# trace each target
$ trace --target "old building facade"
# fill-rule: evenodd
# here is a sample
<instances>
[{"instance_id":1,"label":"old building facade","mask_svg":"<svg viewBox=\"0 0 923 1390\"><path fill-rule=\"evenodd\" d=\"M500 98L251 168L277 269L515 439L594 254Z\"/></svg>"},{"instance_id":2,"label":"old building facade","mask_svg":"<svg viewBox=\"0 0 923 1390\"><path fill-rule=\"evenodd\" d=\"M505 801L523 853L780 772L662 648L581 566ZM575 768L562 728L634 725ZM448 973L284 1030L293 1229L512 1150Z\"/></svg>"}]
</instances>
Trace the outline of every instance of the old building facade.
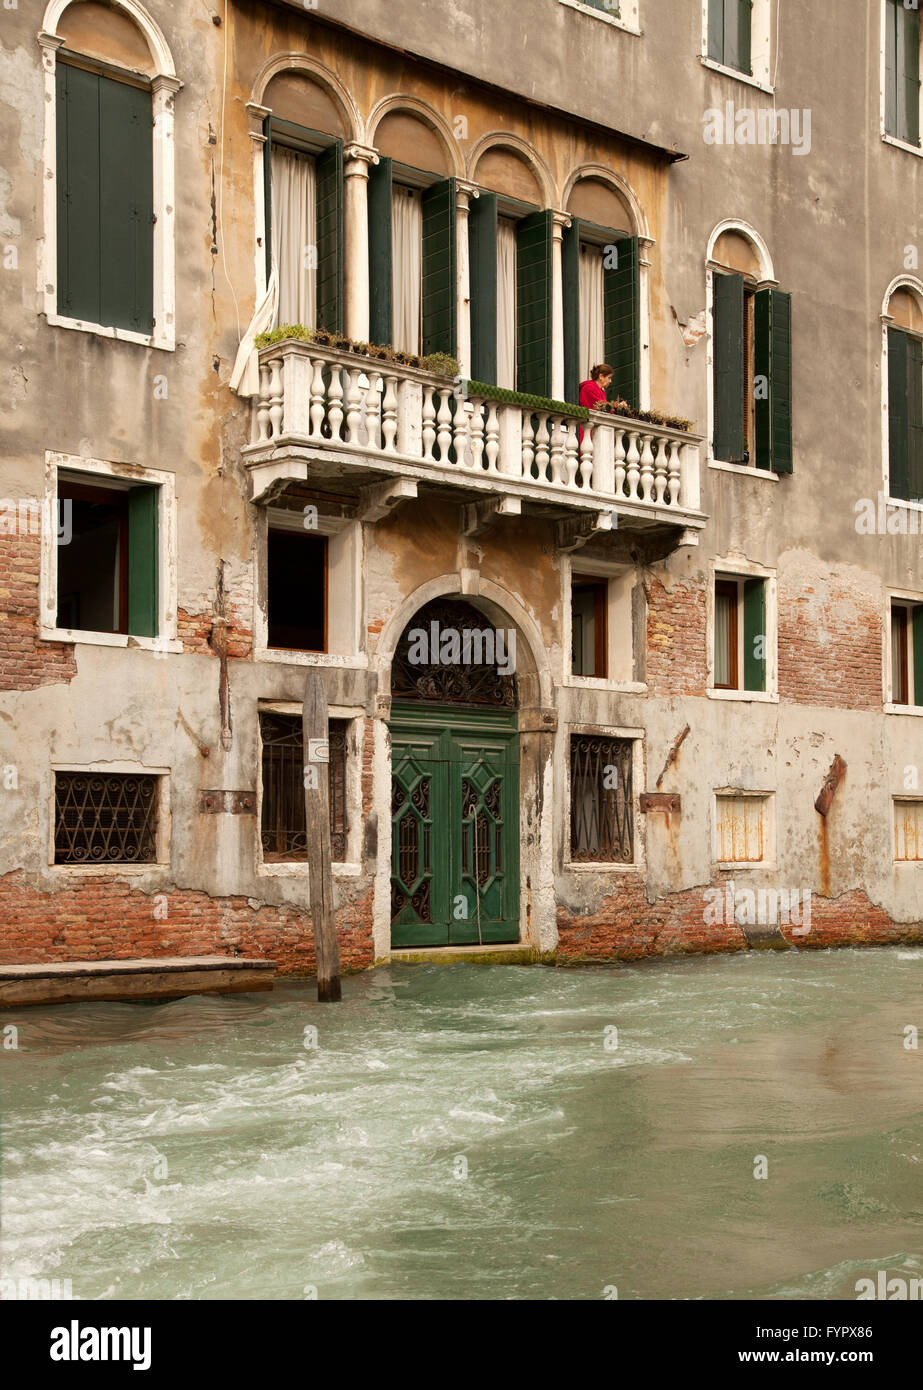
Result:
<instances>
[{"instance_id":1,"label":"old building facade","mask_svg":"<svg viewBox=\"0 0 923 1390\"><path fill-rule=\"evenodd\" d=\"M307 672L322 672L330 713L328 780L340 952L346 968L442 946L577 961L788 942L806 946L919 939L923 935L921 741L923 702L923 300L915 205L921 170L918 13L890 0L850 1L832 30L820 0L788 7L779 0L525 0L501 14L484 0L300 4L251 0L25 0L3 12L0 213L7 333L0 597L1 959L19 962L244 952L305 973L314 965L305 858L300 708ZM579 384L604 360L614 369L606 408L579 408Z\"/></svg>"}]
</instances>

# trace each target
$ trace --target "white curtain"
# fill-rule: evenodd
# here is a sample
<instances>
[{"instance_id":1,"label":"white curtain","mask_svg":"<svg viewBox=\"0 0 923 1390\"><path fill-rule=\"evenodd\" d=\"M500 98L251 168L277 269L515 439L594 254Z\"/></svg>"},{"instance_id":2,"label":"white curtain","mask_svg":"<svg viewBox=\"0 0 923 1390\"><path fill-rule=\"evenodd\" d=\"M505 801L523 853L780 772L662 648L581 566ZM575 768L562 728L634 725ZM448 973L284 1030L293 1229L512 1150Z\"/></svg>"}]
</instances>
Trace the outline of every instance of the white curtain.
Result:
<instances>
[{"instance_id":1,"label":"white curtain","mask_svg":"<svg viewBox=\"0 0 923 1390\"><path fill-rule=\"evenodd\" d=\"M278 296L274 325L299 323L310 328L316 324L316 190L315 161L311 156L280 146L273 146L271 153L272 190L271 213L272 260L277 274Z\"/></svg>"},{"instance_id":2,"label":"white curtain","mask_svg":"<svg viewBox=\"0 0 923 1390\"><path fill-rule=\"evenodd\" d=\"M497 247L498 272L497 289L497 378L496 385L502 389L515 390L517 374L517 294L516 290L517 256L516 223L512 220L500 218L498 222Z\"/></svg>"},{"instance_id":3,"label":"white curtain","mask_svg":"<svg viewBox=\"0 0 923 1390\"><path fill-rule=\"evenodd\" d=\"M729 596L719 593L715 597L715 644L714 681L717 686L726 686L730 683L731 671L730 637L731 621L731 601Z\"/></svg>"},{"instance_id":4,"label":"white curtain","mask_svg":"<svg viewBox=\"0 0 923 1390\"><path fill-rule=\"evenodd\" d=\"M421 192L398 186L393 189L392 209L392 346L401 351L418 354L421 349L422 242L423 226Z\"/></svg>"},{"instance_id":5,"label":"white curtain","mask_svg":"<svg viewBox=\"0 0 923 1390\"><path fill-rule=\"evenodd\" d=\"M579 295L580 317L579 370L581 382L587 380L592 367L604 361L603 247L581 244L579 262Z\"/></svg>"}]
</instances>

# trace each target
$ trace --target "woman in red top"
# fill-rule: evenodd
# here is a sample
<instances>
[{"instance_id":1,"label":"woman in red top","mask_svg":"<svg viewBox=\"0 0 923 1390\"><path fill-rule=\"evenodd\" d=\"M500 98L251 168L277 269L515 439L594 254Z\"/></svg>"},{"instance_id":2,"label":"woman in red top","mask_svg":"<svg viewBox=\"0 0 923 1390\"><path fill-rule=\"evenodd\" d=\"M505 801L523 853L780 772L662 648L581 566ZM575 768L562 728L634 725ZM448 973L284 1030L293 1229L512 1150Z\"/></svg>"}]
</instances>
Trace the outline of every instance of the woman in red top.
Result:
<instances>
[{"instance_id":1,"label":"woman in red top","mask_svg":"<svg viewBox=\"0 0 923 1390\"><path fill-rule=\"evenodd\" d=\"M579 389L579 405L586 408L593 408L606 399L606 392L611 383L613 375L613 369L610 365L603 363L595 366L591 369L590 378L581 383ZM583 435L583 430L581 426L578 431L578 438L582 443Z\"/></svg>"}]
</instances>

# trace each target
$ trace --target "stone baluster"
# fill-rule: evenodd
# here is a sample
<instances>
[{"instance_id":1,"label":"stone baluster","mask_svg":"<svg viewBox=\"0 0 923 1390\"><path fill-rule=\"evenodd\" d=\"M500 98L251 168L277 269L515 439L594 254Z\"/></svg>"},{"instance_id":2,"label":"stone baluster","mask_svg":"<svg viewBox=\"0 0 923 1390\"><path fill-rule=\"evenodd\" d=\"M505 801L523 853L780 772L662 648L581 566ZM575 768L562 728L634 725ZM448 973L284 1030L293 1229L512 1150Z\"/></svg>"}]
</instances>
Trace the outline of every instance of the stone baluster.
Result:
<instances>
[{"instance_id":1,"label":"stone baluster","mask_svg":"<svg viewBox=\"0 0 923 1390\"><path fill-rule=\"evenodd\" d=\"M382 449L381 426L381 413L383 382L376 372L372 372L368 377L365 397L363 403L363 416L364 442L367 447L378 450Z\"/></svg>"},{"instance_id":2,"label":"stone baluster","mask_svg":"<svg viewBox=\"0 0 923 1390\"><path fill-rule=\"evenodd\" d=\"M284 410L282 363L282 357L276 357L270 360L269 410L270 428L271 437L276 438L280 435Z\"/></svg>"},{"instance_id":3,"label":"stone baluster","mask_svg":"<svg viewBox=\"0 0 923 1390\"><path fill-rule=\"evenodd\" d=\"M270 372L267 362L260 362L260 389L257 403L258 441L262 443L268 440L270 427L269 410L269 392Z\"/></svg>"},{"instance_id":4,"label":"stone baluster","mask_svg":"<svg viewBox=\"0 0 923 1390\"><path fill-rule=\"evenodd\" d=\"M535 450L534 461L537 472L537 481L544 486L549 480L549 440L548 417L547 412L537 412L538 427L535 433ZM561 481L558 478L551 481Z\"/></svg>"},{"instance_id":5,"label":"stone baluster","mask_svg":"<svg viewBox=\"0 0 923 1390\"><path fill-rule=\"evenodd\" d=\"M680 500L681 465L681 446L679 441L670 439L668 443L668 476L669 506L678 507Z\"/></svg>"},{"instance_id":6,"label":"stone baluster","mask_svg":"<svg viewBox=\"0 0 923 1390\"><path fill-rule=\"evenodd\" d=\"M346 398L346 413L347 441L351 444L357 444L359 440L359 433L362 417L362 392L358 382L362 370L351 367L344 370L347 379Z\"/></svg>"},{"instance_id":7,"label":"stone baluster","mask_svg":"<svg viewBox=\"0 0 923 1390\"><path fill-rule=\"evenodd\" d=\"M623 497L625 490L626 466L626 455L624 443L625 435L622 427L616 426L614 432L615 447L614 452L614 492L616 497Z\"/></svg>"},{"instance_id":8,"label":"stone baluster","mask_svg":"<svg viewBox=\"0 0 923 1390\"><path fill-rule=\"evenodd\" d=\"M422 409L423 423L423 458L428 461L433 462L433 448L436 438L436 432L435 425L436 413L433 401L433 389L427 385L423 385L423 405Z\"/></svg>"},{"instance_id":9,"label":"stone baluster","mask_svg":"<svg viewBox=\"0 0 923 1390\"><path fill-rule=\"evenodd\" d=\"M328 394L328 415L331 431L331 441L337 441L341 440L341 430L344 412L342 407L343 389L341 369L337 364L331 366L331 376Z\"/></svg>"},{"instance_id":10,"label":"stone baluster","mask_svg":"<svg viewBox=\"0 0 923 1390\"><path fill-rule=\"evenodd\" d=\"M652 449L652 437L645 433L642 437L643 441L641 459L641 478L640 483L642 499L646 504L652 500L652 493L654 477L654 461Z\"/></svg>"},{"instance_id":11,"label":"stone baluster","mask_svg":"<svg viewBox=\"0 0 923 1390\"><path fill-rule=\"evenodd\" d=\"M573 481L576 476L579 463L579 451L580 443L578 437L578 426L575 421L569 420L564 428L564 465L569 484L573 486Z\"/></svg>"},{"instance_id":12,"label":"stone baluster","mask_svg":"<svg viewBox=\"0 0 923 1390\"><path fill-rule=\"evenodd\" d=\"M551 445L550 452L550 468L552 481L568 486L572 485L572 480L567 472L570 467L570 460L567 454L567 423L561 416L550 416L549 421L549 432Z\"/></svg>"},{"instance_id":13,"label":"stone baluster","mask_svg":"<svg viewBox=\"0 0 923 1390\"><path fill-rule=\"evenodd\" d=\"M534 438L534 432L531 413L524 410L522 420L522 475L525 479L532 480L533 476L533 464L535 455Z\"/></svg>"},{"instance_id":14,"label":"stone baluster","mask_svg":"<svg viewBox=\"0 0 923 1390\"><path fill-rule=\"evenodd\" d=\"M597 430L596 425L591 428L585 426L579 450L580 462L579 475L581 486L588 488L592 487L594 470L594 458Z\"/></svg>"},{"instance_id":15,"label":"stone baluster","mask_svg":"<svg viewBox=\"0 0 923 1390\"><path fill-rule=\"evenodd\" d=\"M663 505L667 484L667 442L660 438L657 442L657 452L655 464L654 491L654 501L656 505Z\"/></svg>"},{"instance_id":16,"label":"stone baluster","mask_svg":"<svg viewBox=\"0 0 923 1390\"><path fill-rule=\"evenodd\" d=\"M468 403L473 407L470 417L471 457L471 466L474 471L481 472L483 467L482 459L485 445L484 433L485 429L484 404L481 400L473 399Z\"/></svg>"},{"instance_id":17,"label":"stone baluster","mask_svg":"<svg viewBox=\"0 0 923 1390\"><path fill-rule=\"evenodd\" d=\"M383 453L395 453L395 439L397 432L397 414L398 396L397 392L398 382L396 377L388 374L384 379L384 392L381 405L382 415L381 428Z\"/></svg>"},{"instance_id":18,"label":"stone baluster","mask_svg":"<svg viewBox=\"0 0 923 1390\"><path fill-rule=\"evenodd\" d=\"M497 464L500 448L500 428L498 411L496 402L489 403L486 426L486 442L485 449L487 460L487 471L491 473L497 473Z\"/></svg>"},{"instance_id":19,"label":"stone baluster","mask_svg":"<svg viewBox=\"0 0 923 1390\"><path fill-rule=\"evenodd\" d=\"M629 443L627 455L627 483L628 497L634 501L639 500L638 484L640 473L639 465L640 455L638 444L639 436L638 432L633 430L628 432Z\"/></svg>"},{"instance_id":20,"label":"stone baluster","mask_svg":"<svg viewBox=\"0 0 923 1390\"><path fill-rule=\"evenodd\" d=\"M456 466L466 469L470 468L469 455L469 417L468 402L456 398L453 431L453 443Z\"/></svg>"},{"instance_id":21,"label":"stone baluster","mask_svg":"<svg viewBox=\"0 0 923 1390\"><path fill-rule=\"evenodd\" d=\"M324 363L321 358L316 358L313 364L313 374L310 395L310 407L311 437L317 439L322 438L322 427L325 415L325 398Z\"/></svg>"},{"instance_id":22,"label":"stone baluster","mask_svg":"<svg viewBox=\"0 0 923 1390\"><path fill-rule=\"evenodd\" d=\"M438 392L440 402L437 419L437 440L439 452L439 461L444 464L450 461L449 455L452 438L452 416L449 404L449 399L452 394L452 388L440 388Z\"/></svg>"}]
</instances>

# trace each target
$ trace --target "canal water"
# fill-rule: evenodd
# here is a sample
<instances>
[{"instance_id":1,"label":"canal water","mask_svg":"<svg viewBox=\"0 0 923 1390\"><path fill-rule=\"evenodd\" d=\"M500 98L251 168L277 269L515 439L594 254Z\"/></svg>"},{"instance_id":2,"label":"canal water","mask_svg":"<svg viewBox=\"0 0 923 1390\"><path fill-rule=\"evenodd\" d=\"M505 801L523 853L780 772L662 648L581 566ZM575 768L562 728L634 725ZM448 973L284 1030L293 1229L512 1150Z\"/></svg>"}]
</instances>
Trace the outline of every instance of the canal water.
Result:
<instances>
[{"instance_id":1,"label":"canal water","mask_svg":"<svg viewBox=\"0 0 923 1390\"><path fill-rule=\"evenodd\" d=\"M393 966L345 979L343 1004L318 1006L310 984L284 984L268 995L22 1009L0 1021L18 1025L18 1050L0 1049L0 1274L70 1281L74 1297L89 1299L533 1299L757 1299L855 1299L855 1281L879 1271L923 1277L923 1051L906 1045L923 1025L923 949L893 948L684 958L575 970L497 966Z\"/></svg>"}]
</instances>

